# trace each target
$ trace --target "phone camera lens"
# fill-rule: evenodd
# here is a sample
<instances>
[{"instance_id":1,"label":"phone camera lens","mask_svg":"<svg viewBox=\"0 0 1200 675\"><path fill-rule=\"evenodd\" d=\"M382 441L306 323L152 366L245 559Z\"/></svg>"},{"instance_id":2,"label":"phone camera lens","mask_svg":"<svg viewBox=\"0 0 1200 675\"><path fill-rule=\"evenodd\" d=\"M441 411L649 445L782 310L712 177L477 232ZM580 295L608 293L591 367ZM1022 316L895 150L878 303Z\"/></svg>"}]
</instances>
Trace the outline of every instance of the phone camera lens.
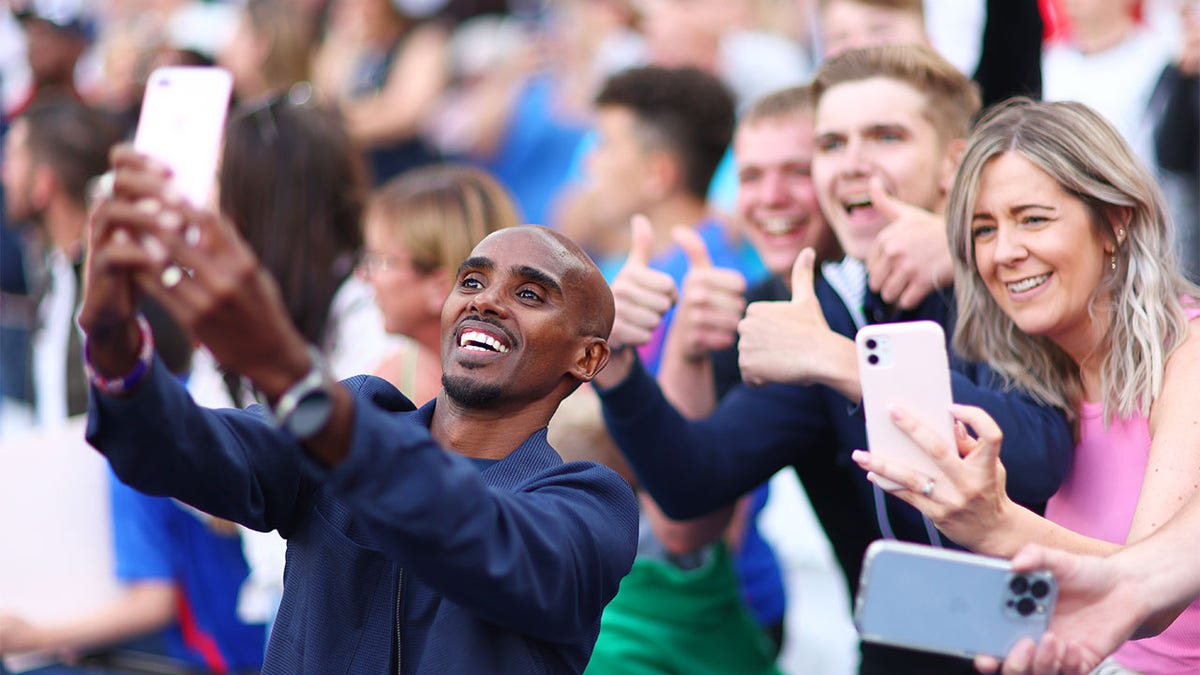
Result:
<instances>
[{"instance_id":1,"label":"phone camera lens","mask_svg":"<svg viewBox=\"0 0 1200 675\"><path fill-rule=\"evenodd\" d=\"M1010 582L1010 590L1015 594L1020 595L1025 593L1029 587L1028 579L1024 576L1014 576Z\"/></svg>"},{"instance_id":2,"label":"phone camera lens","mask_svg":"<svg viewBox=\"0 0 1200 675\"><path fill-rule=\"evenodd\" d=\"M1031 584L1030 591L1031 594L1034 598L1041 599L1047 596L1050 590L1049 584L1044 580L1036 580Z\"/></svg>"},{"instance_id":3,"label":"phone camera lens","mask_svg":"<svg viewBox=\"0 0 1200 675\"><path fill-rule=\"evenodd\" d=\"M865 346L869 349L873 350L877 348L877 343L875 339L869 339L865 341Z\"/></svg>"},{"instance_id":4,"label":"phone camera lens","mask_svg":"<svg viewBox=\"0 0 1200 675\"><path fill-rule=\"evenodd\" d=\"M1036 611L1037 606L1034 600L1028 597L1026 597L1019 600L1016 605L1017 612L1022 616L1028 616Z\"/></svg>"},{"instance_id":5,"label":"phone camera lens","mask_svg":"<svg viewBox=\"0 0 1200 675\"><path fill-rule=\"evenodd\" d=\"M872 354L867 357L868 364L872 365L876 365L879 361L879 356Z\"/></svg>"},{"instance_id":6,"label":"phone camera lens","mask_svg":"<svg viewBox=\"0 0 1200 675\"><path fill-rule=\"evenodd\" d=\"M162 78L157 81L157 87L164 87L169 86L170 82L169 78Z\"/></svg>"}]
</instances>

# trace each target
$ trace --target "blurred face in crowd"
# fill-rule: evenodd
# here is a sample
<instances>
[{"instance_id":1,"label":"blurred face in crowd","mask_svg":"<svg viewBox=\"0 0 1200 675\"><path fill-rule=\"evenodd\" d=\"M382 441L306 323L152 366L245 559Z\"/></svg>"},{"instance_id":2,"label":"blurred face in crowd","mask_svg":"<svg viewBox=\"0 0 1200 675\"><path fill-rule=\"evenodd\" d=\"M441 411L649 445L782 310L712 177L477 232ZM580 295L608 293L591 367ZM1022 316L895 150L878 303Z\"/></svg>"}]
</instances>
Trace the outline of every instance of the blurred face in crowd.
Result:
<instances>
[{"instance_id":1,"label":"blurred face in crowd","mask_svg":"<svg viewBox=\"0 0 1200 675\"><path fill-rule=\"evenodd\" d=\"M235 88L239 96L244 98L260 95L265 86L260 70L265 58L267 47L262 44L263 37L255 32L252 21L246 11L242 11L233 33L218 56L218 62L232 73Z\"/></svg>"},{"instance_id":2,"label":"blurred face in crowd","mask_svg":"<svg viewBox=\"0 0 1200 675\"><path fill-rule=\"evenodd\" d=\"M34 18L22 22L27 44L27 59L34 81L45 84L67 84L73 82L75 66L86 45L85 38L69 29L60 28L47 21Z\"/></svg>"},{"instance_id":3,"label":"blurred face in crowd","mask_svg":"<svg viewBox=\"0 0 1200 675\"><path fill-rule=\"evenodd\" d=\"M921 15L903 10L872 6L849 0L831 0L820 14L820 29L824 57L828 59L845 51L886 44L927 44L927 38Z\"/></svg>"},{"instance_id":4,"label":"blurred face in crowd","mask_svg":"<svg viewBox=\"0 0 1200 675\"><path fill-rule=\"evenodd\" d=\"M436 325L448 290L447 275L442 269L429 272L414 267L411 253L397 232L395 224L381 220L381 216L369 213L364 230L365 251L359 269L374 287L376 303L379 307L388 333L420 337L421 331Z\"/></svg>"},{"instance_id":5,"label":"blurred face in crowd","mask_svg":"<svg viewBox=\"0 0 1200 675\"><path fill-rule=\"evenodd\" d=\"M878 177L888 193L906 203L934 212L940 211L956 166L948 147L926 113L927 97L906 83L889 78L874 77L835 85L827 90L818 103L815 117L816 147L813 163L813 177L822 210L847 255L864 260L876 235L890 220L873 207L868 186L873 177Z\"/></svg>"},{"instance_id":6,"label":"blurred face in crowd","mask_svg":"<svg viewBox=\"0 0 1200 675\"><path fill-rule=\"evenodd\" d=\"M617 106L604 106L597 111L596 120L597 141L587 158L586 169L588 181L596 198L594 207L602 212L593 214L599 222L610 223L625 222L633 215L644 209L651 200L654 187L650 178L649 165L655 154L646 141L635 114L628 109Z\"/></svg>"},{"instance_id":7,"label":"blurred face in crowd","mask_svg":"<svg viewBox=\"0 0 1200 675\"><path fill-rule=\"evenodd\" d=\"M816 248L819 254L831 244L832 236L819 207L811 172L813 149L813 119L811 114L799 112L760 120L738 126L733 147L738 179L737 209L747 227L746 233L770 272L787 276L800 250L809 246Z\"/></svg>"},{"instance_id":8,"label":"blurred face in crowd","mask_svg":"<svg viewBox=\"0 0 1200 675\"><path fill-rule=\"evenodd\" d=\"M1055 179L1018 153L1006 152L989 161L982 171L970 226L978 274L1001 309L1027 334L1048 337L1074 356L1085 355L1101 343L1107 321L1092 319L1089 305L1093 292L1100 286L1115 245L1103 239L1085 202L1065 191Z\"/></svg>"}]
</instances>

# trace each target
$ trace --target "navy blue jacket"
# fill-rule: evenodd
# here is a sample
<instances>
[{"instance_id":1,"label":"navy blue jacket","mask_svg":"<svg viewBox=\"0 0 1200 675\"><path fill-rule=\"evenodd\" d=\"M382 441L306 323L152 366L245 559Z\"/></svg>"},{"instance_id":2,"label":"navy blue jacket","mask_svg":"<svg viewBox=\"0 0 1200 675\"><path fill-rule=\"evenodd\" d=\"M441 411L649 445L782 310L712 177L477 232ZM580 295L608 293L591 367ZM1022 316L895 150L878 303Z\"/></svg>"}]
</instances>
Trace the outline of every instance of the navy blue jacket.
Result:
<instances>
[{"instance_id":1,"label":"navy blue jacket","mask_svg":"<svg viewBox=\"0 0 1200 675\"><path fill-rule=\"evenodd\" d=\"M212 411L198 407L158 361L135 394L122 400L92 392L87 440L107 456L121 480L145 493L175 497L207 512L263 531L277 529L288 541L284 594L267 653L263 673L465 673L478 672L581 673L594 645L602 610L631 566L636 547L637 505L629 486L611 470L592 463L563 463L540 430L502 460L481 471L471 460L439 448L428 432L433 402L418 410L392 386L381 379L360 375L342 382L356 397L350 454L332 471L307 458L300 445L264 420L262 408Z\"/></svg>"},{"instance_id":2,"label":"navy blue jacket","mask_svg":"<svg viewBox=\"0 0 1200 675\"><path fill-rule=\"evenodd\" d=\"M607 427L641 482L668 516L678 519L695 517L727 504L786 466L802 464L806 452L836 452L835 462L852 475L860 507L874 512L872 486L849 456L853 450L867 448L863 411L835 390L819 385L735 386L709 418L686 421L664 398L655 381L639 366L628 378L613 388L600 392ZM979 406L993 416L1005 433L1001 457L1007 469L1008 492L1015 501L1038 509L1058 488L1070 465L1073 446L1071 429L1061 413L1017 392L1002 392L998 376L984 365L965 362L950 351L954 401ZM924 542L928 540L919 512L891 495L885 497L890 524L898 538ZM852 338L857 327L836 291L822 278L816 282L816 294L830 328ZM952 298L934 293L915 310L897 315L894 320L934 320L952 334Z\"/></svg>"}]
</instances>

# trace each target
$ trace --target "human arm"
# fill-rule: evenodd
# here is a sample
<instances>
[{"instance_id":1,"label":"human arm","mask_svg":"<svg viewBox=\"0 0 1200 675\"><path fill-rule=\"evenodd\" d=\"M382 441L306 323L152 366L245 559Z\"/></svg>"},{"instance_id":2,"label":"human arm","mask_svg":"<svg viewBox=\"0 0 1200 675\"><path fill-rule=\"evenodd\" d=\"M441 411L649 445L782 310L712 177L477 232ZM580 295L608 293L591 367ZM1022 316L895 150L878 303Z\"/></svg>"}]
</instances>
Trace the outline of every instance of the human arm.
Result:
<instances>
[{"instance_id":1,"label":"human arm","mask_svg":"<svg viewBox=\"0 0 1200 675\"><path fill-rule=\"evenodd\" d=\"M449 67L449 37L445 28L437 23L426 23L414 29L405 41L402 51L389 70L382 88L377 92L359 96L341 98L339 102L348 131L354 140L367 146L387 143L417 135L423 122L447 84Z\"/></svg>"},{"instance_id":2,"label":"human arm","mask_svg":"<svg viewBox=\"0 0 1200 675\"><path fill-rule=\"evenodd\" d=\"M0 655L28 652L48 652L58 654L72 654L91 648L111 645L150 633L168 626L176 618L176 591L171 580L146 580L127 584L111 602L88 614L57 623L32 623L14 615L0 614Z\"/></svg>"},{"instance_id":3,"label":"human arm","mask_svg":"<svg viewBox=\"0 0 1200 675\"><path fill-rule=\"evenodd\" d=\"M1200 552L1200 495L1193 494L1179 512L1158 531L1106 558L1070 553L1032 544L1021 550L1013 559L1014 571L1050 570L1058 581L1058 596L1049 629L1036 646L1027 640L1015 646L1002 663L1005 675L1026 673L1084 675L1129 638L1149 637L1163 631L1200 592L1200 569L1194 564ZM994 672L998 666L994 659L977 659L976 664L983 672Z\"/></svg>"},{"instance_id":4,"label":"human arm","mask_svg":"<svg viewBox=\"0 0 1200 675\"><path fill-rule=\"evenodd\" d=\"M764 387L735 386L708 418L688 421L667 401L658 385L639 363L635 363L628 376L613 389L598 388L608 430L635 472L642 487L648 491L671 518L691 518L727 505L757 486L811 448L826 448L835 431L819 388L775 385Z\"/></svg>"}]
</instances>

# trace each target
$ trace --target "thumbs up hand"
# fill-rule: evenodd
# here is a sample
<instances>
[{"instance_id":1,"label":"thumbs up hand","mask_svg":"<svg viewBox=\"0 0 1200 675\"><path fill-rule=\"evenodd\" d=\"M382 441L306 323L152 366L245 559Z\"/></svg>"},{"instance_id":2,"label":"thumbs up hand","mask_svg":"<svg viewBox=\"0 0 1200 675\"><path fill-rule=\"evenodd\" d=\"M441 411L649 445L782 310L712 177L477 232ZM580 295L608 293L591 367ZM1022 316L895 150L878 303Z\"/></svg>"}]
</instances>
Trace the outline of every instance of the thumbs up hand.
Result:
<instances>
[{"instance_id":1,"label":"thumbs up hand","mask_svg":"<svg viewBox=\"0 0 1200 675\"><path fill-rule=\"evenodd\" d=\"M835 387L854 402L860 397L853 341L829 329L814 290L814 249L806 248L798 256L792 271L792 300L784 302L754 302L747 307L746 316L739 324L739 364L744 382L753 385L773 383L804 384L820 383Z\"/></svg>"},{"instance_id":2,"label":"thumbs up hand","mask_svg":"<svg viewBox=\"0 0 1200 675\"><path fill-rule=\"evenodd\" d=\"M707 357L710 352L725 349L733 344L746 305L744 297L746 281L738 271L714 266L703 238L693 228L677 227L672 232L674 240L683 250L689 262L689 269L683 280L680 296L668 339L672 350L688 361L696 361Z\"/></svg>"},{"instance_id":3,"label":"thumbs up hand","mask_svg":"<svg viewBox=\"0 0 1200 675\"><path fill-rule=\"evenodd\" d=\"M631 346L635 347L648 343L666 313L676 301L676 289L673 279L667 274L650 268L649 263L653 250L654 238L652 226L646 216L636 215L631 219L631 249L625 264L611 284L616 307L614 325L608 343L613 350Z\"/></svg>"},{"instance_id":4,"label":"thumbs up hand","mask_svg":"<svg viewBox=\"0 0 1200 675\"><path fill-rule=\"evenodd\" d=\"M945 221L943 217L904 202L887 193L881 178L874 176L870 182L870 194L874 208L891 221L876 237L866 259L869 286L886 302L907 309L916 308L933 290L950 286L953 280L953 261L949 247Z\"/></svg>"}]
</instances>

